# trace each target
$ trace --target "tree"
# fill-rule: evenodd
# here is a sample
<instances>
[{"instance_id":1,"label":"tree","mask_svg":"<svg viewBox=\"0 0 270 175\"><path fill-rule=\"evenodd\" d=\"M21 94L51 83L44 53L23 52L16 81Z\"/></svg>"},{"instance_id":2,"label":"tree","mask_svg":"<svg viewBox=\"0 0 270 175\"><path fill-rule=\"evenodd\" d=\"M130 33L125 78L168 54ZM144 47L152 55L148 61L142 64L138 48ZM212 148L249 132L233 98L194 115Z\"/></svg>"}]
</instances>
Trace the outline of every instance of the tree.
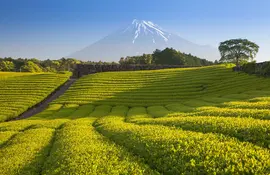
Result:
<instances>
[{"instance_id":1,"label":"tree","mask_svg":"<svg viewBox=\"0 0 270 175\"><path fill-rule=\"evenodd\" d=\"M68 58L66 59L67 69L69 71L73 71L74 68L76 64L78 64L82 62L74 58Z\"/></svg>"},{"instance_id":2,"label":"tree","mask_svg":"<svg viewBox=\"0 0 270 175\"><path fill-rule=\"evenodd\" d=\"M119 64L123 65L124 63L125 65L125 58L123 57L121 57L119 61Z\"/></svg>"},{"instance_id":3,"label":"tree","mask_svg":"<svg viewBox=\"0 0 270 175\"><path fill-rule=\"evenodd\" d=\"M177 51L172 48L167 48L160 52L156 50L153 54L153 60L155 64L172 65L184 65L185 63L185 61L183 57L181 56L180 52Z\"/></svg>"},{"instance_id":4,"label":"tree","mask_svg":"<svg viewBox=\"0 0 270 175\"><path fill-rule=\"evenodd\" d=\"M22 69L21 67L22 71L27 72L42 72L42 70L38 65L31 61L27 61L25 65L23 67L22 65Z\"/></svg>"},{"instance_id":5,"label":"tree","mask_svg":"<svg viewBox=\"0 0 270 175\"><path fill-rule=\"evenodd\" d=\"M27 62L27 59L19 58L17 59L13 59L13 62L15 66L15 70L18 71L20 71L22 66Z\"/></svg>"},{"instance_id":6,"label":"tree","mask_svg":"<svg viewBox=\"0 0 270 175\"><path fill-rule=\"evenodd\" d=\"M240 64L240 61L247 60L247 61L252 60L253 60L257 53L258 53L259 47L258 45L246 39L232 39L220 43L219 49L221 56L220 62L233 62L235 63L237 68L239 68Z\"/></svg>"},{"instance_id":7,"label":"tree","mask_svg":"<svg viewBox=\"0 0 270 175\"><path fill-rule=\"evenodd\" d=\"M146 54L146 61L145 59L146 63L147 64L149 64L147 65L152 64L152 59L153 61L152 54Z\"/></svg>"},{"instance_id":8,"label":"tree","mask_svg":"<svg viewBox=\"0 0 270 175\"><path fill-rule=\"evenodd\" d=\"M15 67L12 61L0 61L0 71L13 71Z\"/></svg>"},{"instance_id":9,"label":"tree","mask_svg":"<svg viewBox=\"0 0 270 175\"><path fill-rule=\"evenodd\" d=\"M62 59L58 60L60 64L59 67L59 71L73 71L74 67L77 63L81 63L82 62L74 58L63 58L65 57L61 58Z\"/></svg>"},{"instance_id":10,"label":"tree","mask_svg":"<svg viewBox=\"0 0 270 175\"><path fill-rule=\"evenodd\" d=\"M121 57L119 61L120 64L140 64L142 65L149 64L147 65L152 64L152 54L142 54L144 55L132 56L128 56L124 58L125 57Z\"/></svg>"}]
</instances>

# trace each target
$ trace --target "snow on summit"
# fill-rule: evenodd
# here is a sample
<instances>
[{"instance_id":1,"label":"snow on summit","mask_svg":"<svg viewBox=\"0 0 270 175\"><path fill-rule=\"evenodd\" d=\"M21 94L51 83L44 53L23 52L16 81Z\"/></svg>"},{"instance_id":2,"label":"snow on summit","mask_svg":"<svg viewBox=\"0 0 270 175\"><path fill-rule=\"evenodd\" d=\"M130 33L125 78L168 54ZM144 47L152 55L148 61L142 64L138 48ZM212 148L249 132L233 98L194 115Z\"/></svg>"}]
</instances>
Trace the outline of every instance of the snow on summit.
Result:
<instances>
[{"instance_id":1,"label":"snow on summit","mask_svg":"<svg viewBox=\"0 0 270 175\"><path fill-rule=\"evenodd\" d=\"M217 48L213 48L211 47L198 45L187 40L177 35L168 32L164 30L158 25L151 21L147 20L142 20L134 19L125 27L121 28L107 36L92 44L82 49L67 56L67 57L81 59L81 60L98 61L107 61L111 62L113 61L118 62L121 57L132 56L153 53L154 50L159 49L161 50L167 47L171 47L182 52L190 53L199 57L214 61L215 59L219 59L219 53Z\"/></svg>"},{"instance_id":2,"label":"snow on summit","mask_svg":"<svg viewBox=\"0 0 270 175\"><path fill-rule=\"evenodd\" d=\"M137 38L140 36L138 35L152 35L152 40L154 44L155 42L155 37L160 36L166 43L169 39L170 34L164 31L157 25L150 21L142 20L140 20L134 19L131 24L131 25L127 27L124 31L124 33L128 31L130 32L131 30L134 34L134 36L132 40L132 43L135 43Z\"/></svg>"}]
</instances>

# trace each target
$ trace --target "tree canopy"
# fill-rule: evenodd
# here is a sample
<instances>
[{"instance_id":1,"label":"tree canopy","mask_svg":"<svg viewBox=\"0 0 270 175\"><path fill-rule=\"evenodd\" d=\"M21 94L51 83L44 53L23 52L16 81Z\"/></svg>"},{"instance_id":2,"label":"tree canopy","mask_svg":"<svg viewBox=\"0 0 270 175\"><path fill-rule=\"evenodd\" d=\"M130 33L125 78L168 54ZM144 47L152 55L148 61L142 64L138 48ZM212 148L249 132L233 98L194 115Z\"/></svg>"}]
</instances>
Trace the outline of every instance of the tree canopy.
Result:
<instances>
[{"instance_id":1,"label":"tree canopy","mask_svg":"<svg viewBox=\"0 0 270 175\"><path fill-rule=\"evenodd\" d=\"M24 72L42 72L42 70L37 64L32 61L27 61L26 64L21 67L21 70Z\"/></svg>"},{"instance_id":2,"label":"tree canopy","mask_svg":"<svg viewBox=\"0 0 270 175\"><path fill-rule=\"evenodd\" d=\"M259 46L253 42L250 41L246 39L232 39L220 43L219 48L219 49L221 56L220 62L234 62L238 68L240 66L240 62L245 61L253 60L258 52L259 50Z\"/></svg>"},{"instance_id":3,"label":"tree canopy","mask_svg":"<svg viewBox=\"0 0 270 175\"><path fill-rule=\"evenodd\" d=\"M101 65L114 64L118 64L114 62L104 62L100 61L98 62L88 61L84 61L78 60L74 58L63 58L56 60L52 60L48 59L44 60L40 60L35 58L19 58L15 59L11 57L7 57L3 58L0 58L0 71L6 71L27 72L56 72L69 71L73 71L76 65L81 63L86 64L97 64Z\"/></svg>"},{"instance_id":4,"label":"tree canopy","mask_svg":"<svg viewBox=\"0 0 270 175\"><path fill-rule=\"evenodd\" d=\"M154 54L145 54L137 56L130 56L123 58L125 57L120 58L119 64L156 64L171 65L175 65L194 66L204 66L214 64L210 61L205 60L207 59L202 59L197 57L190 54L183 53L172 48L165 48L164 50L160 50L156 49L153 53Z\"/></svg>"},{"instance_id":5,"label":"tree canopy","mask_svg":"<svg viewBox=\"0 0 270 175\"><path fill-rule=\"evenodd\" d=\"M19 58L15 59L10 57L6 57L4 58L0 58L0 71L4 71L31 72L50 72L69 71L73 71L73 68L74 70L76 64L81 63L83 62L73 58L62 58L58 60L51 60L49 59L45 60L41 60L34 58ZM87 63L89 62L84 62Z\"/></svg>"},{"instance_id":6,"label":"tree canopy","mask_svg":"<svg viewBox=\"0 0 270 175\"><path fill-rule=\"evenodd\" d=\"M11 61L7 61L9 60L3 61L4 60L0 61L0 71L14 71L14 67L15 69L13 62Z\"/></svg>"},{"instance_id":7,"label":"tree canopy","mask_svg":"<svg viewBox=\"0 0 270 175\"><path fill-rule=\"evenodd\" d=\"M185 64L185 60L178 51L175 50L171 48L167 48L160 52L155 51L153 54L153 60L155 64L160 64L177 65L183 65Z\"/></svg>"}]
</instances>

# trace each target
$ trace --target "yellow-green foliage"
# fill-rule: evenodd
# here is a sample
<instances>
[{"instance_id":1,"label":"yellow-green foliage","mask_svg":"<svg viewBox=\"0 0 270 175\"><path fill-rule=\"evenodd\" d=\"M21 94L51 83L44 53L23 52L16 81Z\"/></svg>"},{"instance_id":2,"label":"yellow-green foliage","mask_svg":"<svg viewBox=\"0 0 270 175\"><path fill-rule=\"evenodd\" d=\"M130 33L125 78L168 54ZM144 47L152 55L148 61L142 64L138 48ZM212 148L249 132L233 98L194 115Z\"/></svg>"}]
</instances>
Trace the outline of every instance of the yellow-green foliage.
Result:
<instances>
[{"instance_id":1,"label":"yellow-green foliage","mask_svg":"<svg viewBox=\"0 0 270 175\"><path fill-rule=\"evenodd\" d=\"M198 115L213 116L226 116L245 117L249 117L261 119L270 119L270 110L266 109L249 109L233 108L228 108L210 107L201 107L197 109L199 110Z\"/></svg>"},{"instance_id":2,"label":"yellow-green foliage","mask_svg":"<svg viewBox=\"0 0 270 175\"><path fill-rule=\"evenodd\" d=\"M198 116L194 117L166 117L157 119L147 118L136 118L131 121L140 124L152 124L169 126L178 127L187 130L196 131L206 133L211 132L216 133L220 133L234 137L235 137L242 141L247 141L263 147L270 148L270 121L266 121L249 118L245 118L223 117L213 117Z\"/></svg>"},{"instance_id":3,"label":"yellow-green foliage","mask_svg":"<svg viewBox=\"0 0 270 175\"><path fill-rule=\"evenodd\" d=\"M65 82L71 74L61 74L45 73L41 74L25 73L12 73L0 73L0 122L16 117L31 107L43 100L59 86Z\"/></svg>"},{"instance_id":4,"label":"yellow-green foliage","mask_svg":"<svg viewBox=\"0 0 270 175\"><path fill-rule=\"evenodd\" d=\"M147 117L150 115L147 113L147 109L144 107L134 107L130 108L130 109L127 114L127 117L137 117L135 118L140 117Z\"/></svg>"},{"instance_id":5,"label":"yellow-green foliage","mask_svg":"<svg viewBox=\"0 0 270 175\"><path fill-rule=\"evenodd\" d=\"M53 115L63 107L63 105L61 104L52 104L50 105L43 111L31 117L31 119L43 119Z\"/></svg>"},{"instance_id":6,"label":"yellow-green foliage","mask_svg":"<svg viewBox=\"0 0 270 175\"><path fill-rule=\"evenodd\" d=\"M129 153L123 148L114 144L106 138L97 133L92 126L93 119L78 119L78 120L69 122L64 125L56 135L56 140L53 146L51 153L46 162L42 174L46 174L50 175L57 174L87 174L91 175L95 174L99 175L100 174L144 174L148 175L153 174L157 174L146 165L138 158L133 156Z\"/></svg>"},{"instance_id":7,"label":"yellow-green foliage","mask_svg":"<svg viewBox=\"0 0 270 175\"><path fill-rule=\"evenodd\" d=\"M0 174L6 175L25 174L39 174L49 150L47 147L50 143L54 130L46 128L41 128L37 129L31 129L21 133L16 134L13 139L8 141L0 150Z\"/></svg>"},{"instance_id":8,"label":"yellow-green foliage","mask_svg":"<svg viewBox=\"0 0 270 175\"><path fill-rule=\"evenodd\" d=\"M97 130L117 143L126 147L135 154L142 156L151 167L156 169L160 172L166 174L179 174L183 173L188 174L239 174L265 174L269 173L270 161L270 153L268 149L261 148L248 143L242 143L235 139L221 135L211 134L204 134L196 132L186 131L160 126L147 125L141 126L125 123L122 117L105 117L97 121Z\"/></svg>"},{"instance_id":9,"label":"yellow-green foliage","mask_svg":"<svg viewBox=\"0 0 270 175\"><path fill-rule=\"evenodd\" d=\"M91 113L90 113L89 117L102 117L107 115L111 112L112 106L106 105L101 105L96 107L95 107L94 111Z\"/></svg>"},{"instance_id":10,"label":"yellow-green foliage","mask_svg":"<svg viewBox=\"0 0 270 175\"><path fill-rule=\"evenodd\" d=\"M51 128L55 129L59 127L64 123L70 120L66 119L62 119L46 120L31 120L31 118L28 119L30 120L24 120L8 122L0 123L0 131L23 131L28 129L39 128Z\"/></svg>"},{"instance_id":11,"label":"yellow-green foliage","mask_svg":"<svg viewBox=\"0 0 270 175\"><path fill-rule=\"evenodd\" d=\"M263 175L270 174L270 119L270 79L232 72L231 68L222 65L197 68L175 69L147 71L99 73L86 76L78 80L65 94L55 101L44 111L25 120L0 123L0 174L158 174L259 174Z\"/></svg>"},{"instance_id":12,"label":"yellow-green foliage","mask_svg":"<svg viewBox=\"0 0 270 175\"><path fill-rule=\"evenodd\" d=\"M14 135L18 132L15 131L0 131L0 148L2 144L3 144L8 140Z\"/></svg>"},{"instance_id":13,"label":"yellow-green foliage","mask_svg":"<svg viewBox=\"0 0 270 175\"><path fill-rule=\"evenodd\" d=\"M153 106L163 106L174 103L180 103L193 106L200 102L203 105L212 105L212 102L200 101L200 99L195 100L195 98L212 97L219 97L237 99L248 99L253 97L257 97L261 90L263 90L269 94L270 86L270 81L264 78L260 78L242 73L234 73L231 68L227 68L223 65L218 66L214 66L195 68L185 68L160 70L142 71L116 72L107 72L88 75L81 78L62 96L53 103L64 103L85 104L90 103L96 105L123 105L132 107L135 106L142 106L146 107ZM248 91L252 91L254 93L248 93Z\"/></svg>"},{"instance_id":14,"label":"yellow-green foliage","mask_svg":"<svg viewBox=\"0 0 270 175\"><path fill-rule=\"evenodd\" d=\"M270 103L269 101L253 102L237 101L230 101L232 102L228 102L224 103L224 107L233 108L239 108L254 109L269 109L270 107Z\"/></svg>"}]
</instances>

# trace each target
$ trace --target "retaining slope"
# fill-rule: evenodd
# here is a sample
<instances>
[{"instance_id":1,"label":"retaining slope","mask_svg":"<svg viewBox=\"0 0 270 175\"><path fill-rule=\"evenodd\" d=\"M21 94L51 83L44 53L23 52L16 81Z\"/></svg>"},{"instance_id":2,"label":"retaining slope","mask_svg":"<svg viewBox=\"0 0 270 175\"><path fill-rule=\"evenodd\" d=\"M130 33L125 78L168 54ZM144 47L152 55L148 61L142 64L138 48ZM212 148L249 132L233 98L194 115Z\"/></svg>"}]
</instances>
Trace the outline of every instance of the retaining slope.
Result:
<instances>
[{"instance_id":1,"label":"retaining slope","mask_svg":"<svg viewBox=\"0 0 270 175\"><path fill-rule=\"evenodd\" d=\"M61 95L65 93L65 91L77 80L72 78L67 81L62 85L58 88L45 99L41 102L30 108L26 111L20 115L16 118L9 120L10 121L14 120L18 120L30 117L36 114L41 112L47 108L50 102L51 102L57 98Z\"/></svg>"}]
</instances>

